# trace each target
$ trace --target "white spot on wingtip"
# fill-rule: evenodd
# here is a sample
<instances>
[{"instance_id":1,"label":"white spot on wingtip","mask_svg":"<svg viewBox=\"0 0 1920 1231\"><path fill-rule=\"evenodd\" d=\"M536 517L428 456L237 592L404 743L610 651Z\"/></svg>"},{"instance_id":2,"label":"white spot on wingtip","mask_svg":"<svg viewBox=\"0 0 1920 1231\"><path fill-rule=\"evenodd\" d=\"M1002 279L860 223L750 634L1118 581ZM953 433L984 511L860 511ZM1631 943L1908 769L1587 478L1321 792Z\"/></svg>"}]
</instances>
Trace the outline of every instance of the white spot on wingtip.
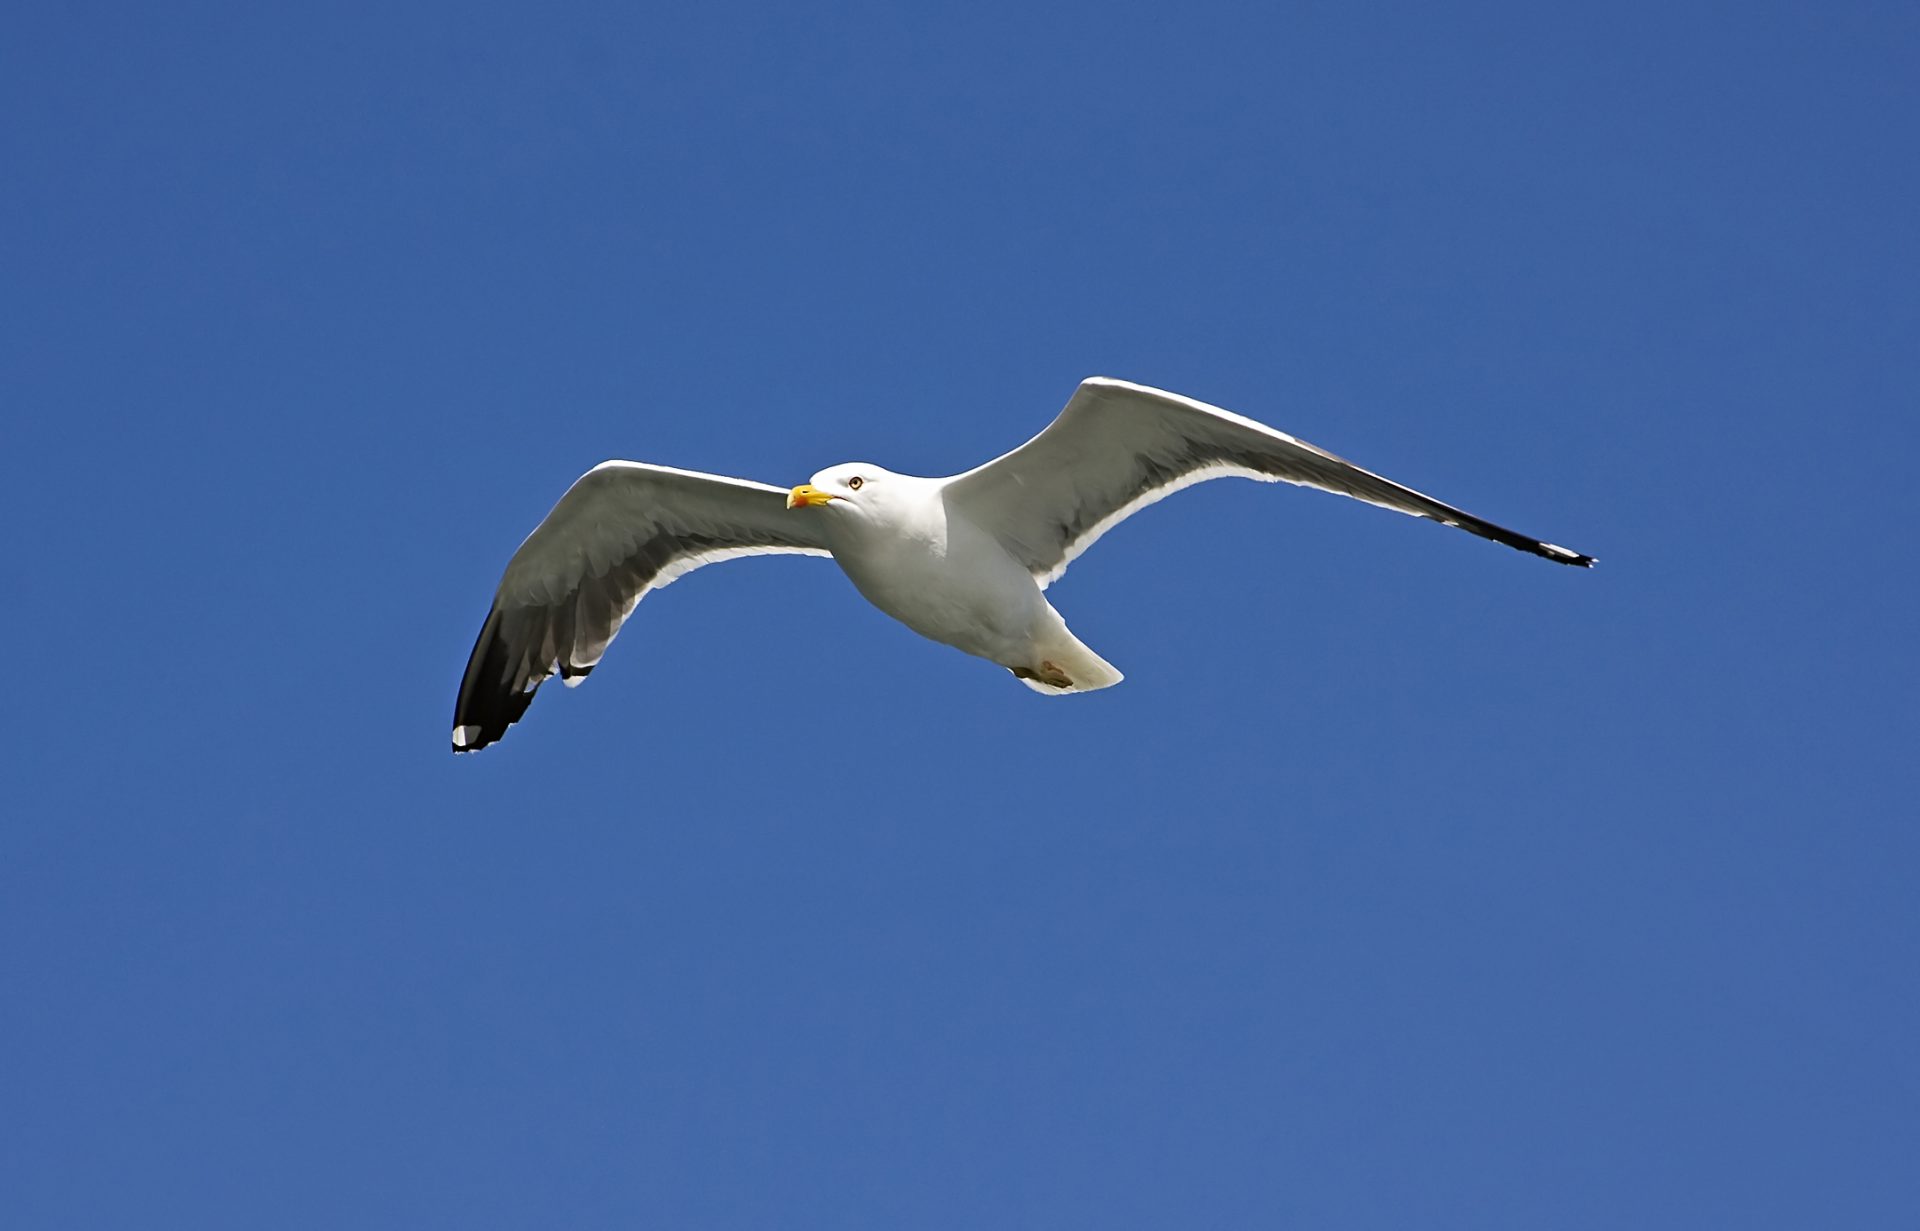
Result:
<instances>
[{"instance_id":1,"label":"white spot on wingtip","mask_svg":"<svg viewBox=\"0 0 1920 1231\"><path fill-rule=\"evenodd\" d=\"M563 685L569 689L576 688L586 679L586 675L584 673L568 676L563 676Z\"/></svg>"},{"instance_id":2,"label":"white spot on wingtip","mask_svg":"<svg viewBox=\"0 0 1920 1231\"><path fill-rule=\"evenodd\" d=\"M455 748L464 748L479 735L481 729L477 726L468 725L454 727L452 734L452 743Z\"/></svg>"}]
</instances>

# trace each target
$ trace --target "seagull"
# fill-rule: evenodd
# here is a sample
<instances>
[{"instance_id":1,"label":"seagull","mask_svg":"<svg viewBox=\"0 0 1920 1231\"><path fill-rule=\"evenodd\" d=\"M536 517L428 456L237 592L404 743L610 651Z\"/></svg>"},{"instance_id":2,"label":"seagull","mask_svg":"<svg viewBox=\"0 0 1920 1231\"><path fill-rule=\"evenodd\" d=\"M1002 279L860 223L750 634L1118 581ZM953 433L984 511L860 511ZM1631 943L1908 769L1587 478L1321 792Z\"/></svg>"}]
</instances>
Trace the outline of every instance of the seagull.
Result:
<instances>
[{"instance_id":1,"label":"seagull","mask_svg":"<svg viewBox=\"0 0 1920 1231\"><path fill-rule=\"evenodd\" d=\"M541 684L557 673L569 687L586 679L643 596L698 568L738 557L776 553L831 556L870 603L924 636L1000 665L1035 692L1056 696L1100 690L1121 682L1123 674L1076 638L1043 593L1086 548L1137 510L1198 482L1230 476L1316 488L1451 526L1561 564L1590 568L1595 558L1516 533L1412 490L1276 429L1197 400L1125 381L1095 376L1082 382L1056 420L1031 440L993 461L950 478L910 477L864 461L835 465L790 490L742 479L621 460L603 462L578 479L511 557L468 663L454 709L452 748L467 753L494 743L524 714Z\"/></svg>"}]
</instances>

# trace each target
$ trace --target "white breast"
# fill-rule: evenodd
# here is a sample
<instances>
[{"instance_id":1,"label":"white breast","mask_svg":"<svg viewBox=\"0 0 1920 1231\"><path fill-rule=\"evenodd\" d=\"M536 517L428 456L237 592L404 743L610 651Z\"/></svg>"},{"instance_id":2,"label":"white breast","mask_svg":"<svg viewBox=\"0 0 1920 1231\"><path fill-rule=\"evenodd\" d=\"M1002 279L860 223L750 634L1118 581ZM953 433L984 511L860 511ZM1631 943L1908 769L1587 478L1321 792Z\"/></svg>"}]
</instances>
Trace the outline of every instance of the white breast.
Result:
<instances>
[{"instance_id":1,"label":"white breast","mask_svg":"<svg viewBox=\"0 0 1920 1231\"><path fill-rule=\"evenodd\" d=\"M955 516L941 496L937 480L898 491L885 505L863 509L859 516L834 517L829 537L836 560L865 597L876 606L924 636L997 661L1020 661L1048 606L1032 575L993 537L964 517Z\"/></svg>"}]
</instances>

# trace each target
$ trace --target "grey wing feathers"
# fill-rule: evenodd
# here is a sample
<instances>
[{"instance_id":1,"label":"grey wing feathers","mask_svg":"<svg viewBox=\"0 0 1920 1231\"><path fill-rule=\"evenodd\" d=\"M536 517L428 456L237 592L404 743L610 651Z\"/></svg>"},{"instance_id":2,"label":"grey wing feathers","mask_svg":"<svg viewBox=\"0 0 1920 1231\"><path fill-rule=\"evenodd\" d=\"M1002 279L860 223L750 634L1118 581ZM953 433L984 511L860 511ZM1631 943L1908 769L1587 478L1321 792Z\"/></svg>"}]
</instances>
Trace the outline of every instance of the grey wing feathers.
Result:
<instances>
[{"instance_id":1,"label":"grey wing feathers","mask_svg":"<svg viewBox=\"0 0 1920 1231\"><path fill-rule=\"evenodd\" d=\"M783 489L747 481L627 462L607 462L580 477L511 558L468 663L456 703L452 741L455 751L472 751L498 740L524 713L541 683L556 673L572 684L593 670L628 615L645 594L700 566L745 555L783 552L828 555L815 519L788 515Z\"/></svg>"},{"instance_id":2,"label":"grey wing feathers","mask_svg":"<svg viewBox=\"0 0 1920 1231\"><path fill-rule=\"evenodd\" d=\"M1085 380L1054 423L1018 449L950 481L950 493L973 519L992 530L1044 585L1058 577L1075 557L1126 516L1186 486L1212 478L1235 476L1314 487L1452 526L1559 563L1590 567L1594 558L1498 526L1366 470L1320 448L1242 416L1171 393L1106 377Z\"/></svg>"}]
</instances>

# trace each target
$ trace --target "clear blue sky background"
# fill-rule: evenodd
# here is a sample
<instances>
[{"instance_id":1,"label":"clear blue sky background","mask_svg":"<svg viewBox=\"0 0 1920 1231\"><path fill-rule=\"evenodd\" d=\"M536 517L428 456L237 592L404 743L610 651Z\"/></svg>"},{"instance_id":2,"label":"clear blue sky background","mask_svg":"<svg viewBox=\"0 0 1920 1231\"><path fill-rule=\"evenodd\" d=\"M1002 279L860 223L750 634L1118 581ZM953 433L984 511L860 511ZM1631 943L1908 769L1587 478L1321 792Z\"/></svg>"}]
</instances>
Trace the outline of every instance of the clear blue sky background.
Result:
<instances>
[{"instance_id":1,"label":"clear blue sky background","mask_svg":"<svg viewBox=\"0 0 1920 1231\"><path fill-rule=\"evenodd\" d=\"M1912 5L1358 5L906 6L78 5L17 8L0 52L4 635L12 649L0 863L0 1220L10 1227L1912 1227L1920 1201L1913 502L1920 247L1920 22ZM887 621L822 560L753 561L704 571L645 604L587 688L548 691L500 747L458 760L446 748L455 687L505 558L578 472L611 455L792 483L849 457L941 475L1023 440L1094 372L1163 385L1266 420L1491 518L1602 557L1588 574L1321 494L1222 482L1185 494L1116 530L1052 592L1078 632L1130 676L1120 689L1056 703Z\"/></svg>"}]
</instances>

